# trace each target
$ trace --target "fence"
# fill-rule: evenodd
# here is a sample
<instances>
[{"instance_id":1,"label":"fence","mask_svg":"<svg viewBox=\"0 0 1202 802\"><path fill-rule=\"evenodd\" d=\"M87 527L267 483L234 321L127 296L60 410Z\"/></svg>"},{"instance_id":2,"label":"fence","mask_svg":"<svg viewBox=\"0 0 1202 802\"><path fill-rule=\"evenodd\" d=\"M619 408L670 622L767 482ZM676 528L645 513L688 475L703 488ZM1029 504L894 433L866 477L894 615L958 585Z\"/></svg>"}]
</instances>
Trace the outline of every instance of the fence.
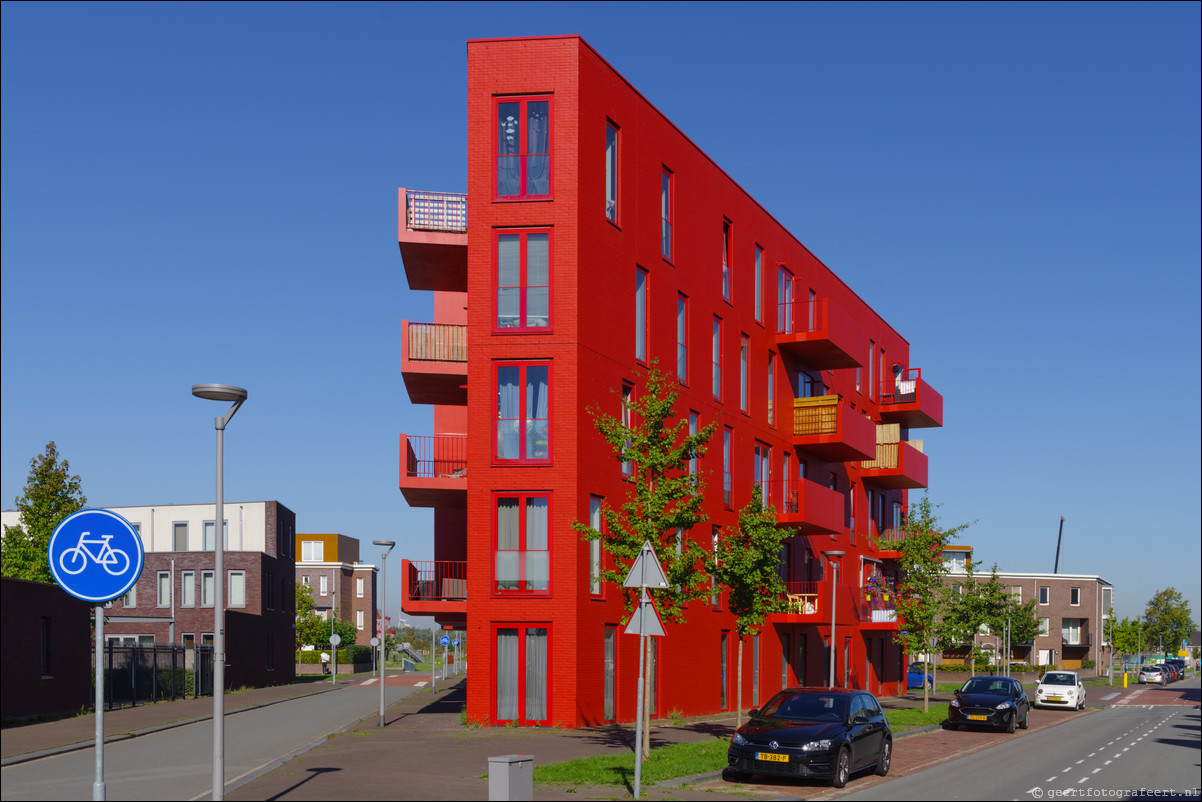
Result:
<instances>
[{"instance_id":1,"label":"fence","mask_svg":"<svg viewBox=\"0 0 1202 802\"><path fill-rule=\"evenodd\" d=\"M142 703L213 695L213 647L209 645L197 645L193 647L170 644L121 645L110 643L105 645L105 707L109 709ZM93 652L93 677L95 669Z\"/></svg>"},{"instance_id":2,"label":"fence","mask_svg":"<svg viewBox=\"0 0 1202 802\"><path fill-rule=\"evenodd\" d=\"M406 194L406 209L407 225L410 230L422 230L460 232L467 232L467 199L465 194L419 191L408 190Z\"/></svg>"}]
</instances>

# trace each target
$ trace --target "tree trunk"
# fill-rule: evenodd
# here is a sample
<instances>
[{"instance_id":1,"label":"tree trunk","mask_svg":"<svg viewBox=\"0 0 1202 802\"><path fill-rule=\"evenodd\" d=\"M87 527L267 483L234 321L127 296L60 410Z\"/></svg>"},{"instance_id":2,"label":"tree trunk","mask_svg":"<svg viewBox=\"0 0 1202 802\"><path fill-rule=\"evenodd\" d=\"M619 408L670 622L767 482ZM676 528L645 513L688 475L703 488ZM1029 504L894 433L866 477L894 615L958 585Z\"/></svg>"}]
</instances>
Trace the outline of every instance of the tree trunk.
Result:
<instances>
[{"instance_id":1,"label":"tree trunk","mask_svg":"<svg viewBox=\"0 0 1202 802\"><path fill-rule=\"evenodd\" d=\"M645 664L647 668L644 678L644 709L638 713L644 717L642 752L644 758L650 757L650 722L652 674L654 668L651 661L652 637L648 636L645 640Z\"/></svg>"},{"instance_id":2,"label":"tree trunk","mask_svg":"<svg viewBox=\"0 0 1202 802\"><path fill-rule=\"evenodd\" d=\"M737 666L736 707L736 730L741 724L741 719L742 703L741 698L743 663L743 636L737 634L738 643L737 656L738 665Z\"/></svg>"}]
</instances>

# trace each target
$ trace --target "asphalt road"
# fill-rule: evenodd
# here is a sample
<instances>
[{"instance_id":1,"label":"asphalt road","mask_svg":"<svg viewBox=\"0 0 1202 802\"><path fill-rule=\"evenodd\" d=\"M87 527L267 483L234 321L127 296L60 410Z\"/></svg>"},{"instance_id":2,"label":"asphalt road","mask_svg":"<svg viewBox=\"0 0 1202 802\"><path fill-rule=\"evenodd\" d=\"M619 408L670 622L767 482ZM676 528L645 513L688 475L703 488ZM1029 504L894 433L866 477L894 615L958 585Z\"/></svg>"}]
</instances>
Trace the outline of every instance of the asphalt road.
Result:
<instances>
[{"instance_id":1,"label":"asphalt road","mask_svg":"<svg viewBox=\"0 0 1202 802\"><path fill-rule=\"evenodd\" d=\"M256 775L314 742L379 710L379 685L350 685L331 692L295 699L225 717L225 773L227 789ZM106 745L104 773L108 800L148 799L181 800L207 798L212 788L213 723L205 721ZM91 800L94 772L94 750L86 749L3 768L0 796L3 800ZM388 706L417 689L413 686L386 686L385 702Z\"/></svg>"}]
</instances>

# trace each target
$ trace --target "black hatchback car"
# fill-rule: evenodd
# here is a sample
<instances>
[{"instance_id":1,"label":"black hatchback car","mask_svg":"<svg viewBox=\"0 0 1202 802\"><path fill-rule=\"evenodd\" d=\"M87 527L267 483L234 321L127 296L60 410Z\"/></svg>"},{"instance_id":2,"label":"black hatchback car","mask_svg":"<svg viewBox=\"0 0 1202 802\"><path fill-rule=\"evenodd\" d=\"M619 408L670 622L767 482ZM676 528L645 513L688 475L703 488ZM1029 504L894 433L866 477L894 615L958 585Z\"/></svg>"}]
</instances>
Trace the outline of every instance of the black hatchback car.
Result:
<instances>
[{"instance_id":1,"label":"black hatchback car","mask_svg":"<svg viewBox=\"0 0 1202 802\"><path fill-rule=\"evenodd\" d=\"M1027 729L1029 725L1030 703L1026 693L1019 681L1009 677L979 676L970 679L957 691L949 705L948 728L954 728L962 725L1000 728L1012 733L1018 728Z\"/></svg>"},{"instance_id":2,"label":"black hatchback car","mask_svg":"<svg viewBox=\"0 0 1202 802\"><path fill-rule=\"evenodd\" d=\"M872 767L878 775L888 774L892 753L892 735L884 714L876 698L868 692L835 688L791 688L779 692L761 708L749 711L749 721L736 730L729 747L727 778L744 781L754 774L772 774L829 780L834 787L845 787L851 773Z\"/></svg>"}]
</instances>

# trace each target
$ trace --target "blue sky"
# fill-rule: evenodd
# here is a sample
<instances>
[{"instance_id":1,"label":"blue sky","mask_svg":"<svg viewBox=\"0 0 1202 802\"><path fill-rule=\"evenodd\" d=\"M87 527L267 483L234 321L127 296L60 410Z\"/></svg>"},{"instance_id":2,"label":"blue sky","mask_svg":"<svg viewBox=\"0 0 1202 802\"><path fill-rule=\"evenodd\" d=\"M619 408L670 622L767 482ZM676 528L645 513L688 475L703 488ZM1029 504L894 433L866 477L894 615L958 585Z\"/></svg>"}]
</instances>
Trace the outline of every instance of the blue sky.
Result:
<instances>
[{"instance_id":1,"label":"blue sky","mask_svg":"<svg viewBox=\"0 0 1202 802\"><path fill-rule=\"evenodd\" d=\"M1066 516L1060 571L1100 574L1115 584L1117 613L1138 615L1155 590L1175 585L1200 612L1199 535L1200 4L762 4L66 4L5 2L2 7L2 417L0 503L11 509L34 455L55 439L94 506L200 502L213 496L213 417L225 407L190 397L192 383L243 385L251 394L226 435L226 498L280 501L296 511L300 530L396 540L389 585L396 589L400 558L431 559L431 511L409 509L397 489L397 434L429 432L432 413L409 404L400 375L400 319L431 320L432 298L408 291L396 243L396 187L462 192L466 187L466 39L580 33L620 72L911 342L912 362L945 398L945 428L922 432L930 460L930 493L947 523L977 521L964 537L980 559L1010 571L1051 571L1060 516Z\"/></svg>"}]
</instances>

